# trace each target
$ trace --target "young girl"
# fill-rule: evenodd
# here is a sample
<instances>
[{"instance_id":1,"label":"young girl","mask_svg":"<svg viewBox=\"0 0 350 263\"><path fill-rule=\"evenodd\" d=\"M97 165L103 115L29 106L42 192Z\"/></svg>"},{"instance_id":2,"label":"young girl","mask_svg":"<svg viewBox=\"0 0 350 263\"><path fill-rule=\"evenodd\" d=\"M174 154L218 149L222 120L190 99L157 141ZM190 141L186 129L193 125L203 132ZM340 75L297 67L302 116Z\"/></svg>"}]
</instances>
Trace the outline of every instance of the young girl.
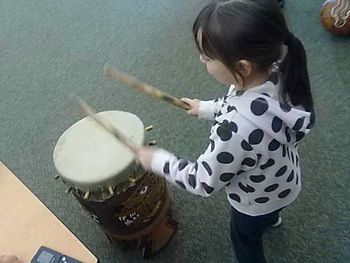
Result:
<instances>
[{"instance_id":1,"label":"young girl","mask_svg":"<svg viewBox=\"0 0 350 263\"><path fill-rule=\"evenodd\" d=\"M297 197L301 188L300 158L298 152L298 143L312 128L315 118L304 49L301 43L289 30L276 0L232 0L213 2L202 9L193 25L193 32L196 44L200 53L200 60L206 67L208 72L221 83L231 85L225 97L211 101L200 101L186 98L182 99L192 107L187 113L203 118L214 120L207 149L195 162L181 159L162 149L140 147L135 159L140 162L144 168L164 177L169 181L196 195L208 196L224 188L227 194L227 198L232 208L231 219L231 238L238 262L265 262L262 240L263 231L270 226L280 224L279 211L293 202Z\"/></svg>"}]
</instances>

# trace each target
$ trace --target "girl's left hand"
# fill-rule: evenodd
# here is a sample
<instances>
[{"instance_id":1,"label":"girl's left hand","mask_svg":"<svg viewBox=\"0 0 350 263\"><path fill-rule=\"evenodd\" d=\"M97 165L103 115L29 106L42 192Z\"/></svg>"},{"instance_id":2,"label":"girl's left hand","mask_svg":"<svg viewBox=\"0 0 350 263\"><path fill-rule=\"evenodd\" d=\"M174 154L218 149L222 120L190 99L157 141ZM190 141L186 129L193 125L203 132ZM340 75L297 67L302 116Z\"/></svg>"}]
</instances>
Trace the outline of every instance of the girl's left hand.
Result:
<instances>
[{"instance_id":1,"label":"girl's left hand","mask_svg":"<svg viewBox=\"0 0 350 263\"><path fill-rule=\"evenodd\" d=\"M151 170L151 166L155 150L155 148L153 147L148 147L140 146L136 151L135 158L136 162L141 164L144 169L147 170Z\"/></svg>"}]
</instances>

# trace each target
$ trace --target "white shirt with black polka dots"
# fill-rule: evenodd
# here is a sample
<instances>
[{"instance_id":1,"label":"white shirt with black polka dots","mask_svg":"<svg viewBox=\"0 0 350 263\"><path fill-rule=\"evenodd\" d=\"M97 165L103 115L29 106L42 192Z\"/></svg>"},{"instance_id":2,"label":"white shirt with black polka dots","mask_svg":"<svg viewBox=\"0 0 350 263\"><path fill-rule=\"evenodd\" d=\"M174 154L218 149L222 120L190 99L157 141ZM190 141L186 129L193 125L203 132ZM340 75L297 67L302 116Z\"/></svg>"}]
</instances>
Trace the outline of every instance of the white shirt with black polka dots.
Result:
<instances>
[{"instance_id":1,"label":"white shirt with black polka dots","mask_svg":"<svg viewBox=\"0 0 350 263\"><path fill-rule=\"evenodd\" d=\"M263 84L243 92L236 91L232 85L227 95L220 99L200 102L199 117L214 120L208 146L204 153L200 155L196 161L192 161L181 159L162 149L156 151L151 166L153 172L164 177L170 182L181 187L194 194L208 196L224 188L229 202L233 207L242 213L253 216L266 214L286 206L295 200L301 189L301 182L300 161L297 144L312 128L315 118L314 114L305 110L301 107L296 108L280 102L278 94L279 86L271 80Z\"/></svg>"}]
</instances>

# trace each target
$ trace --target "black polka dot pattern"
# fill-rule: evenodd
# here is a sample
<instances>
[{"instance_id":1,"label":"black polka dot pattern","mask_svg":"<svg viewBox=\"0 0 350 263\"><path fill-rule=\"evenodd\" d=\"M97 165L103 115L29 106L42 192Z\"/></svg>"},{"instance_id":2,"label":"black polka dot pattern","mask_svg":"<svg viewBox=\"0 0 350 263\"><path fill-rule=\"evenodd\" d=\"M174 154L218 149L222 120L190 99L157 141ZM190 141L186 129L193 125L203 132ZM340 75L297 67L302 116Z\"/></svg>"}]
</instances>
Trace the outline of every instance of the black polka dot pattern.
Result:
<instances>
[{"instance_id":1,"label":"black polka dot pattern","mask_svg":"<svg viewBox=\"0 0 350 263\"><path fill-rule=\"evenodd\" d=\"M285 198L286 197L290 194L291 190L289 189L287 189L278 194L279 199L280 198Z\"/></svg>"},{"instance_id":2,"label":"black polka dot pattern","mask_svg":"<svg viewBox=\"0 0 350 263\"><path fill-rule=\"evenodd\" d=\"M264 133L261 129L257 129L253 131L249 134L248 141L251 145L255 145L260 144L263 139L264 135Z\"/></svg>"},{"instance_id":3,"label":"black polka dot pattern","mask_svg":"<svg viewBox=\"0 0 350 263\"><path fill-rule=\"evenodd\" d=\"M234 193L230 193L232 194L229 194L229 197L233 200L239 203L241 202L241 198L239 197L240 196Z\"/></svg>"},{"instance_id":4,"label":"black polka dot pattern","mask_svg":"<svg viewBox=\"0 0 350 263\"><path fill-rule=\"evenodd\" d=\"M286 147L287 146L283 145L282 150L283 150L282 153L282 157L285 157L286 155Z\"/></svg>"},{"instance_id":5,"label":"black polka dot pattern","mask_svg":"<svg viewBox=\"0 0 350 263\"><path fill-rule=\"evenodd\" d=\"M213 192L214 188L210 186L203 182L201 182L201 184L206 192L207 194L211 194Z\"/></svg>"},{"instance_id":6,"label":"black polka dot pattern","mask_svg":"<svg viewBox=\"0 0 350 263\"><path fill-rule=\"evenodd\" d=\"M223 152L217 155L217 160L219 163L226 164L232 163L234 159L234 157L231 153L227 152Z\"/></svg>"},{"instance_id":7,"label":"black polka dot pattern","mask_svg":"<svg viewBox=\"0 0 350 263\"><path fill-rule=\"evenodd\" d=\"M282 167L276 172L275 176L278 177L282 176L286 173L287 169L287 166L286 165Z\"/></svg>"},{"instance_id":8,"label":"black polka dot pattern","mask_svg":"<svg viewBox=\"0 0 350 263\"><path fill-rule=\"evenodd\" d=\"M179 168L178 166L179 171L183 170L188 164L188 161L184 160L181 160L179 164Z\"/></svg>"},{"instance_id":9,"label":"black polka dot pattern","mask_svg":"<svg viewBox=\"0 0 350 263\"><path fill-rule=\"evenodd\" d=\"M193 188L197 187L196 186L196 179L194 175L193 174L189 174L189 179L188 177L189 185Z\"/></svg>"},{"instance_id":10,"label":"black polka dot pattern","mask_svg":"<svg viewBox=\"0 0 350 263\"><path fill-rule=\"evenodd\" d=\"M278 142L278 141L274 139L269 143L268 148L270 151L274 151L278 150L280 146L280 142Z\"/></svg>"},{"instance_id":11,"label":"black polka dot pattern","mask_svg":"<svg viewBox=\"0 0 350 263\"><path fill-rule=\"evenodd\" d=\"M232 137L232 132L237 132L238 128L236 123L232 122L229 123L227 120L224 120L220 125L219 123L219 127L218 127L216 132L219 137L222 141L227 141L231 139Z\"/></svg>"},{"instance_id":12,"label":"black polka dot pattern","mask_svg":"<svg viewBox=\"0 0 350 263\"><path fill-rule=\"evenodd\" d=\"M291 109L292 108L288 105L284 103L280 103L280 107L282 111L287 112L289 112Z\"/></svg>"},{"instance_id":13,"label":"black polka dot pattern","mask_svg":"<svg viewBox=\"0 0 350 263\"><path fill-rule=\"evenodd\" d=\"M285 133L287 142L290 142L291 140L291 136L289 132L289 128L287 127L286 126Z\"/></svg>"},{"instance_id":14,"label":"black polka dot pattern","mask_svg":"<svg viewBox=\"0 0 350 263\"><path fill-rule=\"evenodd\" d=\"M299 131L302 127L304 124L305 117L300 117L296 122L293 127L292 129L295 131Z\"/></svg>"},{"instance_id":15,"label":"black polka dot pattern","mask_svg":"<svg viewBox=\"0 0 350 263\"><path fill-rule=\"evenodd\" d=\"M211 177L212 173L212 170L208 163L204 161L203 160L202 164L206 171L207 171L208 175L210 175Z\"/></svg>"},{"instance_id":16,"label":"black polka dot pattern","mask_svg":"<svg viewBox=\"0 0 350 263\"><path fill-rule=\"evenodd\" d=\"M298 185L299 181L299 176L296 172L296 185Z\"/></svg>"},{"instance_id":17,"label":"black polka dot pattern","mask_svg":"<svg viewBox=\"0 0 350 263\"><path fill-rule=\"evenodd\" d=\"M196 162L194 168L197 173L198 170L198 162Z\"/></svg>"},{"instance_id":18,"label":"black polka dot pattern","mask_svg":"<svg viewBox=\"0 0 350 263\"><path fill-rule=\"evenodd\" d=\"M210 151L213 152L215 148L215 144L214 140L210 139Z\"/></svg>"},{"instance_id":19,"label":"black polka dot pattern","mask_svg":"<svg viewBox=\"0 0 350 263\"><path fill-rule=\"evenodd\" d=\"M231 106L231 105L227 107L227 113L228 113L234 110L237 111L237 110L235 106Z\"/></svg>"},{"instance_id":20,"label":"black polka dot pattern","mask_svg":"<svg viewBox=\"0 0 350 263\"><path fill-rule=\"evenodd\" d=\"M237 175L243 174L245 171L243 170L241 170L237 172Z\"/></svg>"},{"instance_id":21,"label":"black polka dot pattern","mask_svg":"<svg viewBox=\"0 0 350 263\"><path fill-rule=\"evenodd\" d=\"M223 182L228 182L236 175L233 173L224 173L220 175L220 180Z\"/></svg>"},{"instance_id":22,"label":"black polka dot pattern","mask_svg":"<svg viewBox=\"0 0 350 263\"><path fill-rule=\"evenodd\" d=\"M289 147L286 147L288 159L290 160L290 154Z\"/></svg>"},{"instance_id":23,"label":"black polka dot pattern","mask_svg":"<svg viewBox=\"0 0 350 263\"><path fill-rule=\"evenodd\" d=\"M305 127L310 124L308 115L294 117L297 112L287 103L280 103L275 100L275 91L265 91L269 93L254 94L248 92L240 98L231 95L227 98L227 102L221 101L217 106L222 108L217 113L220 117L211 129L212 134L206 151L198 163L196 173L193 168L187 175L185 181L177 179L175 183L183 188L200 190L204 193L210 194L216 191L216 186L225 187L230 201L235 207L235 202L245 202L243 206L236 206L246 212L249 210L245 206L251 206L257 214L266 211L266 206L276 207L283 202L282 199L291 197L301 179L297 173L299 169L296 164L298 163L296 140L305 137ZM170 166L172 172L178 167L177 171L187 171L189 167L188 163L182 161ZM212 182L212 177L215 173L216 183ZM241 114L235 114L238 109ZM276 114L271 116L271 110ZM234 105L227 105L232 101ZM269 81L268 85L273 85Z\"/></svg>"},{"instance_id":24,"label":"black polka dot pattern","mask_svg":"<svg viewBox=\"0 0 350 263\"><path fill-rule=\"evenodd\" d=\"M305 134L304 132L300 132L300 131L296 133L296 140L297 142L304 138Z\"/></svg>"},{"instance_id":25,"label":"black polka dot pattern","mask_svg":"<svg viewBox=\"0 0 350 263\"><path fill-rule=\"evenodd\" d=\"M222 141L227 141L231 139L232 135L232 134L228 127L228 123L227 121L223 121L225 122L221 123L217 129L217 134Z\"/></svg>"},{"instance_id":26,"label":"black polka dot pattern","mask_svg":"<svg viewBox=\"0 0 350 263\"><path fill-rule=\"evenodd\" d=\"M230 122L229 125L229 130L232 132L237 133L238 129L238 127L236 123L234 122Z\"/></svg>"},{"instance_id":27,"label":"black polka dot pattern","mask_svg":"<svg viewBox=\"0 0 350 263\"><path fill-rule=\"evenodd\" d=\"M175 181L177 185L184 189L186 189L185 184L184 186L183 182L177 180Z\"/></svg>"},{"instance_id":28,"label":"black polka dot pattern","mask_svg":"<svg viewBox=\"0 0 350 263\"><path fill-rule=\"evenodd\" d=\"M240 181L239 185L240 189L245 192L247 193L251 193L255 192L255 189L252 187L248 185L243 185Z\"/></svg>"},{"instance_id":29,"label":"black polka dot pattern","mask_svg":"<svg viewBox=\"0 0 350 263\"><path fill-rule=\"evenodd\" d=\"M259 116L263 115L268 109L268 107L269 107L267 102L266 99L262 98L256 98L258 99L253 100L250 106L251 111L254 115Z\"/></svg>"},{"instance_id":30,"label":"black polka dot pattern","mask_svg":"<svg viewBox=\"0 0 350 263\"><path fill-rule=\"evenodd\" d=\"M169 169L169 164L170 166L169 162L166 162L163 168L163 173L165 174L169 174L170 170Z\"/></svg>"},{"instance_id":31,"label":"black polka dot pattern","mask_svg":"<svg viewBox=\"0 0 350 263\"><path fill-rule=\"evenodd\" d=\"M267 178L263 175L251 175L250 178L251 181L255 183L260 183L262 182Z\"/></svg>"},{"instance_id":32,"label":"black polka dot pattern","mask_svg":"<svg viewBox=\"0 0 350 263\"><path fill-rule=\"evenodd\" d=\"M268 197L259 197L261 198L257 198L256 197L255 202L261 204L266 203L270 200L269 199Z\"/></svg>"},{"instance_id":33,"label":"black polka dot pattern","mask_svg":"<svg viewBox=\"0 0 350 263\"><path fill-rule=\"evenodd\" d=\"M264 191L267 192L272 192L278 188L279 186L280 185L276 183L271 185L267 187L266 187Z\"/></svg>"},{"instance_id":34,"label":"black polka dot pattern","mask_svg":"<svg viewBox=\"0 0 350 263\"><path fill-rule=\"evenodd\" d=\"M241 148L246 151L252 151L253 149L253 147L245 140L244 139L241 143Z\"/></svg>"},{"instance_id":35,"label":"black polka dot pattern","mask_svg":"<svg viewBox=\"0 0 350 263\"><path fill-rule=\"evenodd\" d=\"M274 165L275 163L276 162L272 159L269 159L266 163L260 166L260 169L264 170Z\"/></svg>"},{"instance_id":36,"label":"black polka dot pattern","mask_svg":"<svg viewBox=\"0 0 350 263\"><path fill-rule=\"evenodd\" d=\"M276 133L280 131L282 127L283 122L282 121L281 119L275 116L273 119L272 124L272 130Z\"/></svg>"},{"instance_id":37,"label":"black polka dot pattern","mask_svg":"<svg viewBox=\"0 0 350 263\"><path fill-rule=\"evenodd\" d=\"M294 170L292 170L287 179L287 182L291 182L294 178Z\"/></svg>"},{"instance_id":38,"label":"black polka dot pattern","mask_svg":"<svg viewBox=\"0 0 350 263\"><path fill-rule=\"evenodd\" d=\"M250 167L254 167L256 163L256 161L254 159L250 158L246 158L242 161L241 165L246 165Z\"/></svg>"}]
</instances>

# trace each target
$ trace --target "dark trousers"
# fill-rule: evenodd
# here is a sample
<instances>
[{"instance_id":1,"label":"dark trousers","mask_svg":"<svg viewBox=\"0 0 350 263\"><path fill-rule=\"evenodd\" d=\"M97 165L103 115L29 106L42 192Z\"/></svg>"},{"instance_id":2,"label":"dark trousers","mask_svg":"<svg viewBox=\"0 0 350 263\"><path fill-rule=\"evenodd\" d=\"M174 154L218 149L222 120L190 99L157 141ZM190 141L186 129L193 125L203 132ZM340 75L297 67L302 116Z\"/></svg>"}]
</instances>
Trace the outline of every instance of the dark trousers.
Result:
<instances>
[{"instance_id":1,"label":"dark trousers","mask_svg":"<svg viewBox=\"0 0 350 263\"><path fill-rule=\"evenodd\" d=\"M233 246L237 259L239 263L266 263L263 248L263 241L262 236L264 232L268 227L277 222L279 215L280 209L269 214L258 216L251 216L243 214L232 208L231 211L231 226L230 235Z\"/></svg>"}]
</instances>

